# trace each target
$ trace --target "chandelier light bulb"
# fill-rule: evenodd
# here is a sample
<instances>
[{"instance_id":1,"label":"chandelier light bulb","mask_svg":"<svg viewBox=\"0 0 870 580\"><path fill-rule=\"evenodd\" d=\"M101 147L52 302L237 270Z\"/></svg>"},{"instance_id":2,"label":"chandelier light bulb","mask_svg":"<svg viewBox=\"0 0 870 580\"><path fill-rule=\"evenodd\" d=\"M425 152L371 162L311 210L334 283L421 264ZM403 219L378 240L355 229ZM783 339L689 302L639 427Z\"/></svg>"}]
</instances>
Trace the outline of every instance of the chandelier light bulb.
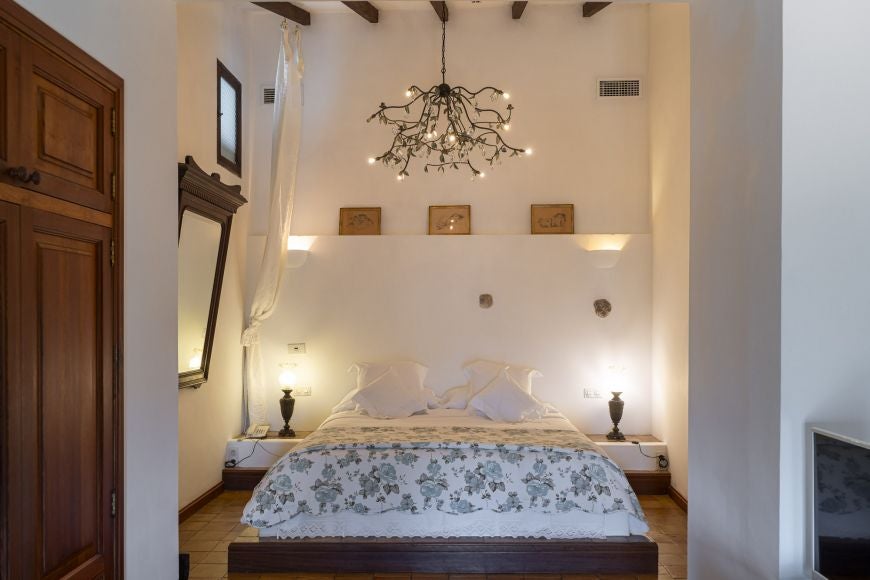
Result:
<instances>
[{"instance_id":1,"label":"chandelier light bulb","mask_svg":"<svg viewBox=\"0 0 870 580\"><path fill-rule=\"evenodd\" d=\"M452 134L450 134L448 138L448 141L452 143L454 143L456 140L456 136Z\"/></svg>"},{"instance_id":2,"label":"chandelier light bulb","mask_svg":"<svg viewBox=\"0 0 870 580\"><path fill-rule=\"evenodd\" d=\"M481 178L485 178L486 174L483 172L481 172L477 175Z\"/></svg>"},{"instance_id":3,"label":"chandelier light bulb","mask_svg":"<svg viewBox=\"0 0 870 580\"><path fill-rule=\"evenodd\" d=\"M531 156L533 152L533 149L529 147L528 147L524 149L523 153L527 156Z\"/></svg>"},{"instance_id":4,"label":"chandelier light bulb","mask_svg":"<svg viewBox=\"0 0 870 580\"><path fill-rule=\"evenodd\" d=\"M502 92L502 96L505 100L509 100L510 99L510 95L508 92L504 92L503 94Z\"/></svg>"},{"instance_id":5,"label":"chandelier light bulb","mask_svg":"<svg viewBox=\"0 0 870 580\"><path fill-rule=\"evenodd\" d=\"M414 95L411 89L409 89L405 91L405 96L409 98Z\"/></svg>"},{"instance_id":6,"label":"chandelier light bulb","mask_svg":"<svg viewBox=\"0 0 870 580\"><path fill-rule=\"evenodd\" d=\"M373 157L369 157L368 159L368 163L369 165L373 165L376 163L376 159Z\"/></svg>"},{"instance_id":7,"label":"chandelier light bulb","mask_svg":"<svg viewBox=\"0 0 870 580\"><path fill-rule=\"evenodd\" d=\"M510 123L506 123L502 125L502 126L505 131L509 131L511 126Z\"/></svg>"},{"instance_id":8,"label":"chandelier light bulb","mask_svg":"<svg viewBox=\"0 0 870 580\"><path fill-rule=\"evenodd\" d=\"M403 181L405 178L404 174L399 173L401 174L397 175L397 181Z\"/></svg>"}]
</instances>

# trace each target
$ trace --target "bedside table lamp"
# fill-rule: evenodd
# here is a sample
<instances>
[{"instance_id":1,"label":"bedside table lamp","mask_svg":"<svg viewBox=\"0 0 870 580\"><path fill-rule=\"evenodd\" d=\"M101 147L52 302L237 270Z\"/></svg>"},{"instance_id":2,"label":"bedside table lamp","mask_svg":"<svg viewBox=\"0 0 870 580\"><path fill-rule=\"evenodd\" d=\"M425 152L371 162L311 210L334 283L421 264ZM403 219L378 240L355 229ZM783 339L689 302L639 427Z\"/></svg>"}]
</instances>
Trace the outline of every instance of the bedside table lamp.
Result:
<instances>
[{"instance_id":1,"label":"bedside table lamp","mask_svg":"<svg viewBox=\"0 0 870 580\"><path fill-rule=\"evenodd\" d=\"M282 371L279 376L279 383L283 391L284 395L279 401L282 418L284 419L284 425L277 436L291 439L296 436L295 431L289 427L289 422L293 415L295 404L295 400L291 395L292 389L297 385L297 379L296 374L291 370L297 365L290 363L281 364Z\"/></svg>"},{"instance_id":2,"label":"bedside table lamp","mask_svg":"<svg viewBox=\"0 0 870 580\"><path fill-rule=\"evenodd\" d=\"M625 403L620 397L625 391L625 382L626 367L619 365L611 365L608 369L609 380L613 397L608 403L610 417L613 424L613 428L606 436L608 440L615 441L625 441L625 436L619 429L618 425L622 418L624 409Z\"/></svg>"},{"instance_id":3,"label":"bedside table lamp","mask_svg":"<svg viewBox=\"0 0 870 580\"><path fill-rule=\"evenodd\" d=\"M622 441L626 440L624 434L619 430L618 425L622 418L625 402L620 399L621 391L612 391L613 398L608 403L611 420L613 424L613 428L606 436L608 440Z\"/></svg>"}]
</instances>

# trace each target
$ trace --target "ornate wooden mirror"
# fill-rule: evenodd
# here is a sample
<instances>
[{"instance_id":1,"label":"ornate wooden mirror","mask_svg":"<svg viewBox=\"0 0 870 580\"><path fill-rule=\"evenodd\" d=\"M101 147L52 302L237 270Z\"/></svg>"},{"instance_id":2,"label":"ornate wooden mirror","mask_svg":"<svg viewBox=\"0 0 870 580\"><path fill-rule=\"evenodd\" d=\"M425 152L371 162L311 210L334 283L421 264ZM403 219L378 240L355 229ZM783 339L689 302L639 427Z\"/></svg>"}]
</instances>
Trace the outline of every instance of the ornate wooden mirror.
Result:
<instances>
[{"instance_id":1,"label":"ornate wooden mirror","mask_svg":"<svg viewBox=\"0 0 870 580\"><path fill-rule=\"evenodd\" d=\"M240 194L241 186L231 186L221 183L219 174L208 175L196 164L191 156L187 156L184 163L178 163L179 226L178 231L178 366L179 388L197 388L207 381L210 361L233 215L246 201Z\"/></svg>"}]
</instances>

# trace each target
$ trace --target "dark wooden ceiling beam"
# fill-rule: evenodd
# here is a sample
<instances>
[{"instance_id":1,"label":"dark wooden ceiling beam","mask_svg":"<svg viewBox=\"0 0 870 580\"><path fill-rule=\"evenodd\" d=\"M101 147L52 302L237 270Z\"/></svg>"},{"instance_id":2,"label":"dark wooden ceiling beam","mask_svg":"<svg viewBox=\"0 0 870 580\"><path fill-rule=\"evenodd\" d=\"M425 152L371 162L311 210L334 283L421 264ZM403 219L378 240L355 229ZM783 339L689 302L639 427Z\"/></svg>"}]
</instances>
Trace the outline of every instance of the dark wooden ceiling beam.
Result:
<instances>
[{"instance_id":1,"label":"dark wooden ceiling beam","mask_svg":"<svg viewBox=\"0 0 870 580\"><path fill-rule=\"evenodd\" d=\"M582 9L583 17L591 17L599 12L611 4L613 2L584 2Z\"/></svg>"},{"instance_id":2,"label":"dark wooden ceiling beam","mask_svg":"<svg viewBox=\"0 0 870 580\"><path fill-rule=\"evenodd\" d=\"M368 1L343 1L342 3L366 20L371 23L378 23L379 19L379 13L377 8Z\"/></svg>"},{"instance_id":3,"label":"dark wooden ceiling beam","mask_svg":"<svg viewBox=\"0 0 870 580\"><path fill-rule=\"evenodd\" d=\"M441 21L445 22L449 20L449 15L448 8L445 1L431 1L430 3Z\"/></svg>"},{"instance_id":4,"label":"dark wooden ceiling beam","mask_svg":"<svg viewBox=\"0 0 870 580\"><path fill-rule=\"evenodd\" d=\"M512 18L517 20L521 18L526 7L528 3L527 1L514 1L512 4Z\"/></svg>"},{"instance_id":5,"label":"dark wooden ceiling beam","mask_svg":"<svg viewBox=\"0 0 870 580\"><path fill-rule=\"evenodd\" d=\"M296 23L307 26L311 24L311 16L309 12L289 2L252 2L256 5L270 11Z\"/></svg>"}]
</instances>

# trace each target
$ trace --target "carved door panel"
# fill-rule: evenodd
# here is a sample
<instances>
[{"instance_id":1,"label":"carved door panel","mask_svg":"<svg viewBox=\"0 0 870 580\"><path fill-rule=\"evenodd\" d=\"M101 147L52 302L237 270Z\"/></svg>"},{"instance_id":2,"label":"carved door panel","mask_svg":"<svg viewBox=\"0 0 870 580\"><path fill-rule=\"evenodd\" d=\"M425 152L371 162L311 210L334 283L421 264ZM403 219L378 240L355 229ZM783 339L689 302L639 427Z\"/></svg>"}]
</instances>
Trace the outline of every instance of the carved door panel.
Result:
<instances>
[{"instance_id":1,"label":"carved door panel","mask_svg":"<svg viewBox=\"0 0 870 580\"><path fill-rule=\"evenodd\" d=\"M36 44L24 39L21 48L20 94L21 128L20 152L10 162L25 169L16 180L17 185L102 211L111 212L116 179L116 150L114 134L117 130L115 104L116 94L85 71Z\"/></svg>"},{"instance_id":2,"label":"carved door panel","mask_svg":"<svg viewBox=\"0 0 870 580\"><path fill-rule=\"evenodd\" d=\"M17 142L10 140L9 135L17 135L19 118L18 111L18 84L17 80L19 56L20 36L0 22L0 165L0 173L5 173L6 168L16 156L17 151L11 150L15 148Z\"/></svg>"},{"instance_id":3,"label":"carved door panel","mask_svg":"<svg viewBox=\"0 0 870 580\"><path fill-rule=\"evenodd\" d=\"M11 389L14 399L20 401L18 441L23 451L18 468L24 485L18 502L22 511L14 532L21 536L26 555L20 577L46 579L108 579L113 577L114 538L113 529L114 456L113 337L113 289L110 259L111 229L35 209L21 208L21 381Z\"/></svg>"}]
</instances>

